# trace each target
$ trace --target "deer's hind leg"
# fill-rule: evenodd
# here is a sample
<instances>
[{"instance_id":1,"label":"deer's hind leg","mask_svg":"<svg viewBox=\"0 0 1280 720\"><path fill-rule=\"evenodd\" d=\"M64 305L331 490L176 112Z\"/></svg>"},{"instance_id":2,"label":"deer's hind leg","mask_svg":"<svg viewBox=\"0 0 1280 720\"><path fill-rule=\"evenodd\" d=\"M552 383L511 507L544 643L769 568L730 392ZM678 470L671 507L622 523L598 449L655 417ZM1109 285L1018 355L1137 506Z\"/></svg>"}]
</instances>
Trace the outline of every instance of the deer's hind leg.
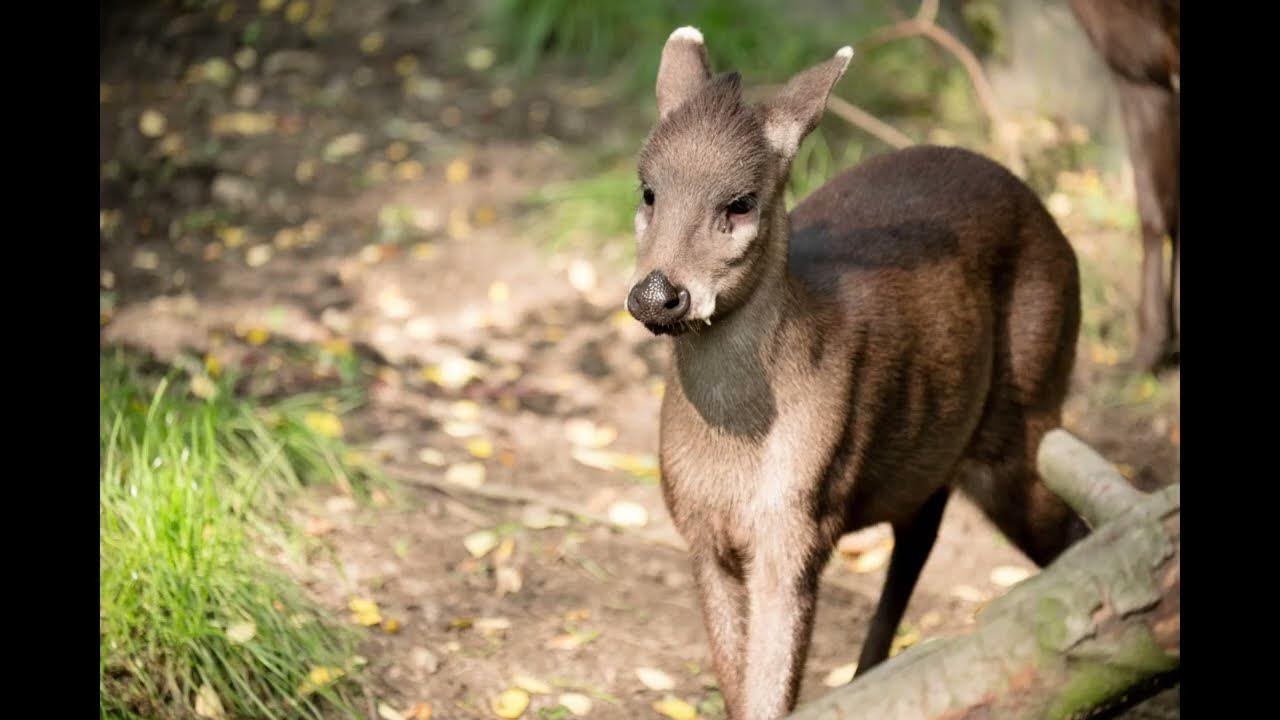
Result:
<instances>
[{"instance_id":1,"label":"deer's hind leg","mask_svg":"<svg viewBox=\"0 0 1280 720\"><path fill-rule=\"evenodd\" d=\"M892 642L924 565L935 543L942 516L950 494L950 488L942 487L909 520L893 525L894 544L884 586L859 657L856 674L861 675L888 657Z\"/></svg>"}]
</instances>

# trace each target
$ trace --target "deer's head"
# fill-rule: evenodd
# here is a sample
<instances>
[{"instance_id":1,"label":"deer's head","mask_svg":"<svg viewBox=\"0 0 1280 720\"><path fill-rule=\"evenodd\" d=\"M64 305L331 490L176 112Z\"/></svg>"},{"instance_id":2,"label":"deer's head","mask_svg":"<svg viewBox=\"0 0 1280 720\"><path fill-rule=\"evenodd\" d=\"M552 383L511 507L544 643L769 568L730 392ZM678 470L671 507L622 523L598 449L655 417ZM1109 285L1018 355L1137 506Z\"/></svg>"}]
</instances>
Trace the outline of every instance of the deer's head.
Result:
<instances>
[{"instance_id":1,"label":"deer's head","mask_svg":"<svg viewBox=\"0 0 1280 720\"><path fill-rule=\"evenodd\" d=\"M771 247L775 235L784 244L786 213L781 191L799 144L821 119L829 93L845 71L853 51L842 47L833 57L792 77L775 96L754 105L743 101L738 72L713 75L700 31L684 26L671 33L662 52L656 87L659 120L644 143L639 162L641 196L635 218L638 263L626 305L631 314L656 334L677 334L732 312L749 298L771 263L785 257L785 248Z\"/></svg>"}]
</instances>

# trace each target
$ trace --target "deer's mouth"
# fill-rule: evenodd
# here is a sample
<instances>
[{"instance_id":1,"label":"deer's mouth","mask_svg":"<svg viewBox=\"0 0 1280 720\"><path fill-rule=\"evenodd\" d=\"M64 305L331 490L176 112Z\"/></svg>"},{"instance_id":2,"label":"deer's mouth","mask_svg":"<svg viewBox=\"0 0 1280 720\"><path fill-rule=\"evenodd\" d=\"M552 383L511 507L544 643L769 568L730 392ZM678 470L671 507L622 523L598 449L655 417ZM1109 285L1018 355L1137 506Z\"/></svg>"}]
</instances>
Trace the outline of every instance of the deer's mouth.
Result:
<instances>
[{"instance_id":1,"label":"deer's mouth","mask_svg":"<svg viewBox=\"0 0 1280 720\"><path fill-rule=\"evenodd\" d=\"M666 324L644 323L644 326L652 333L659 336L663 335L678 336L695 329L694 323L687 321L679 321L674 323Z\"/></svg>"}]
</instances>

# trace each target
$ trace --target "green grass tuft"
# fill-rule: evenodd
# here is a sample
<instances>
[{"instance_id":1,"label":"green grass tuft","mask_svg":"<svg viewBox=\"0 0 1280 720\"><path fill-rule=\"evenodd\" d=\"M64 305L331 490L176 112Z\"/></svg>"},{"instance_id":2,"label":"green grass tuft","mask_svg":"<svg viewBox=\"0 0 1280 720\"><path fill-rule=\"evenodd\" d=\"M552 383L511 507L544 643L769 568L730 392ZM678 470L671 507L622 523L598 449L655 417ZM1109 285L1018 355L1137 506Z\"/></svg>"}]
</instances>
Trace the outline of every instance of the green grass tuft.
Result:
<instances>
[{"instance_id":1,"label":"green grass tuft","mask_svg":"<svg viewBox=\"0 0 1280 720\"><path fill-rule=\"evenodd\" d=\"M317 411L317 399L295 399L264 411L233 395L234 377L205 386L172 369L158 378L120 350L109 350L100 359L100 696L104 717L193 717L201 687L213 692L230 716L270 718L321 718L322 699L353 716L347 688L340 681L308 695L299 692L312 668L327 667L353 673L354 634L328 621L291 581L255 552L271 534L280 535L282 500L306 482L341 479L354 485L368 480L362 470L344 465L342 443L309 428L305 413Z\"/></svg>"}]
</instances>

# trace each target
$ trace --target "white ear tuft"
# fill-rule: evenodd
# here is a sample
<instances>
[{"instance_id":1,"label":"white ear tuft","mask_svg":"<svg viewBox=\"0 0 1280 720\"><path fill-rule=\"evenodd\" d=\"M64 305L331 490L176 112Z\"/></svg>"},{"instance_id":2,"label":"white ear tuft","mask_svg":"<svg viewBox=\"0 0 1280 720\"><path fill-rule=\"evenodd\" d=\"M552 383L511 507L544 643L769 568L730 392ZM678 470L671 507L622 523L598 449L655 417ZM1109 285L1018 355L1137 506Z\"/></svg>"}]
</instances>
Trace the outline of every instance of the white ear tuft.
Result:
<instances>
[{"instance_id":1,"label":"white ear tuft","mask_svg":"<svg viewBox=\"0 0 1280 720\"><path fill-rule=\"evenodd\" d=\"M846 59L846 60L852 58L854 52L852 46L843 46L836 52L836 56Z\"/></svg>"},{"instance_id":2,"label":"white ear tuft","mask_svg":"<svg viewBox=\"0 0 1280 720\"><path fill-rule=\"evenodd\" d=\"M679 39L691 41L700 44L704 44L703 34L698 29L692 26L683 26L673 31L669 37L668 41Z\"/></svg>"}]
</instances>

